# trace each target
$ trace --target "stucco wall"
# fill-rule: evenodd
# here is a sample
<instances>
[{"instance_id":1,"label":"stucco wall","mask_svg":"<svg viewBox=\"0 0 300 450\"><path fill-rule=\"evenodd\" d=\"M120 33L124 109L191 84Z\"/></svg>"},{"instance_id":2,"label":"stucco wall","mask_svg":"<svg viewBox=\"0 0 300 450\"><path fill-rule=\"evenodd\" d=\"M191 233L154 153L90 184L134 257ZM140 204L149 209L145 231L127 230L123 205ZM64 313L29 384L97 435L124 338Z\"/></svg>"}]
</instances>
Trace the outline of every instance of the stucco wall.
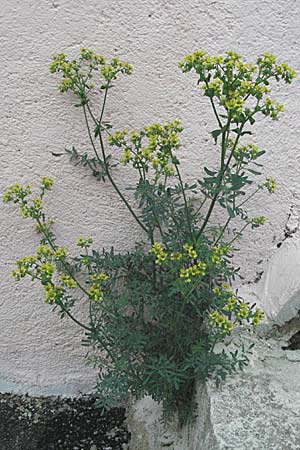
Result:
<instances>
[{"instance_id":1,"label":"stucco wall","mask_svg":"<svg viewBox=\"0 0 300 450\"><path fill-rule=\"evenodd\" d=\"M233 49L251 58L265 51L273 52L295 67L299 67L300 5L299 0L226 0L220 1L199 0L1 0L1 76L0 193L14 182L27 183L38 179L41 174L55 178L56 186L47 203L49 214L57 218L56 230L60 243L71 248L77 235L92 236L99 247L113 245L118 249L126 248L129 236L139 232L109 186L98 184L82 170L71 166L65 159L52 157L51 151L57 153L73 144L87 144L83 120L77 109L72 107L70 97L58 95L54 78L49 75L48 66L52 55L61 50L75 55L82 46L91 47L100 54L111 56L115 55L132 63L135 71L129 79L120 80L109 101L108 115L118 129L139 127L154 121L164 121L177 117L181 119L186 129L183 140L189 151L182 164L187 177L192 171L200 177L202 164L215 159L215 153L209 133L213 128L213 119L206 99L201 97L191 77L180 73L176 64L186 54L200 48L216 53ZM1 203L0 248L0 390L9 389L39 393L74 393L91 388L95 380L93 371L84 366L84 351L80 346L80 332L68 321L61 322L48 306L42 303L38 288L23 283L17 284L9 276L14 259L32 252L38 241L29 222L23 221ZM296 217L300 208L299 145L300 139L299 116L299 88L296 84L281 89L277 97L286 107L285 117L277 123L265 121L257 125L255 140L267 152L264 160L267 174L277 179L278 192L267 200L260 198L253 205L253 210L268 217L266 227L245 236L239 260L243 267L244 285L255 280L257 273L265 270L269 259L278 251L277 244L282 241L291 208Z\"/></svg>"}]
</instances>

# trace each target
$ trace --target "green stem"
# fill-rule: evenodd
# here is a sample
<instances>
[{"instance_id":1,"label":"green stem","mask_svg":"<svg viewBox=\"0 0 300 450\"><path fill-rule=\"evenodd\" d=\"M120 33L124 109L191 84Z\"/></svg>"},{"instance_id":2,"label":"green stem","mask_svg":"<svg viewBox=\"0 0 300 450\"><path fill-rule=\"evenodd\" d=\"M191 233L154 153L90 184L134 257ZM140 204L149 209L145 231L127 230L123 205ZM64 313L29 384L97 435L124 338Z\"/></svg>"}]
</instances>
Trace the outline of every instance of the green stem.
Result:
<instances>
[{"instance_id":1,"label":"green stem","mask_svg":"<svg viewBox=\"0 0 300 450\"><path fill-rule=\"evenodd\" d=\"M58 300L56 303L68 316L72 321L84 329L90 332L93 330L93 329L85 325L75 318L64 305L62 301Z\"/></svg>"},{"instance_id":2,"label":"green stem","mask_svg":"<svg viewBox=\"0 0 300 450\"><path fill-rule=\"evenodd\" d=\"M259 187L241 203L236 207L239 208L245 204L247 202L253 197L261 190L261 187Z\"/></svg>"},{"instance_id":3,"label":"green stem","mask_svg":"<svg viewBox=\"0 0 300 450\"><path fill-rule=\"evenodd\" d=\"M99 136L99 137L101 149L103 160L106 171L107 176L115 190L118 194L121 199L124 203L129 211L136 221L144 231L148 234L148 229L141 221L137 216L123 195L113 179L110 173L108 166L105 152L104 145L101 133L100 131Z\"/></svg>"},{"instance_id":4,"label":"green stem","mask_svg":"<svg viewBox=\"0 0 300 450\"><path fill-rule=\"evenodd\" d=\"M181 175L177 164L175 162L175 167L176 171L180 184L183 198L184 202L185 208L186 217L189 230L189 233L192 240L194 240L193 237L191 223L189 213L188 205L184 187Z\"/></svg>"},{"instance_id":5,"label":"green stem","mask_svg":"<svg viewBox=\"0 0 300 450\"><path fill-rule=\"evenodd\" d=\"M241 126L239 132L237 136L234 144L232 148L231 153L225 165L223 158L221 164L222 170L221 168L219 174L220 178L218 183L216 187L216 192L212 199L211 203L205 218L201 227L197 235L196 240L198 241L203 232L204 231L209 220L220 192L219 190L221 186L224 176L228 168L239 140L239 138L246 121L244 121ZM227 146L227 140L222 139L222 155L225 160L226 151L223 147ZM222 138L227 132L227 128L222 134Z\"/></svg>"},{"instance_id":6,"label":"green stem","mask_svg":"<svg viewBox=\"0 0 300 450\"><path fill-rule=\"evenodd\" d=\"M214 245L218 245L217 244L223 236L232 218L230 217L229 216L219 235L217 239L214 244Z\"/></svg>"},{"instance_id":7,"label":"green stem","mask_svg":"<svg viewBox=\"0 0 300 450\"><path fill-rule=\"evenodd\" d=\"M103 101L102 108L99 120L99 124L103 123L102 122L103 117L106 103L109 86L109 83L108 83L106 88L105 89L104 97Z\"/></svg>"},{"instance_id":8,"label":"green stem","mask_svg":"<svg viewBox=\"0 0 300 450\"><path fill-rule=\"evenodd\" d=\"M106 174L112 185L127 208L131 214L144 231L148 233L147 227L142 223L133 210L127 201L114 181L110 173L105 152L101 131L99 133L99 137L104 166L106 171ZM96 157L99 162L102 163L101 159L96 148L91 132L86 111L85 104L83 108L85 120L87 128L90 141Z\"/></svg>"},{"instance_id":9,"label":"green stem","mask_svg":"<svg viewBox=\"0 0 300 450\"><path fill-rule=\"evenodd\" d=\"M249 225L249 223L246 223L241 229L237 234L236 232L236 236L230 241L229 242L228 244L229 246L239 238L240 238L243 232Z\"/></svg>"}]
</instances>

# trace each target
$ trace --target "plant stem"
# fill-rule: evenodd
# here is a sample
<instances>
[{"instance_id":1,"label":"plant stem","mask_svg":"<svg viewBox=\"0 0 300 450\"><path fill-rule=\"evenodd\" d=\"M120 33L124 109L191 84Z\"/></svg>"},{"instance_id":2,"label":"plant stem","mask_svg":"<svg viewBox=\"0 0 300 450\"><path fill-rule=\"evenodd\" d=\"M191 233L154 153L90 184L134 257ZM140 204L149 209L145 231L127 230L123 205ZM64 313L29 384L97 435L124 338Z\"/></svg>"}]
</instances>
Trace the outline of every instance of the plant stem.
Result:
<instances>
[{"instance_id":1,"label":"plant stem","mask_svg":"<svg viewBox=\"0 0 300 450\"><path fill-rule=\"evenodd\" d=\"M196 238L197 242L200 237L205 229L214 208L215 204L220 192L220 188L222 184L223 178L228 168L239 140L239 138L246 121L244 121L241 126L239 132L237 136L229 157L225 165L224 164L225 157L226 153L226 148L224 149L227 145L227 139L223 139L223 137L227 132L227 128L222 134L222 156L223 156L221 164L221 168L219 174L220 179L216 187L216 192L213 197L209 208L207 214L199 231Z\"/></svg>"},{"instance_id":2,"label":"plant stem","mask_svg":"<svg viewBox=\"0 0 300 450\"><path fill-rule=\"evenodd\" d=\"M249 226L249 223L246 223L236 235L228 244L229 246L234 242L240 237L241 237L242 232Z\"/></svg>"},{"instance_id":3,"label":"plant stem","mask_svg":"<svg viewBox=\"0 0 300 450\"><path fill-rule=\"evenodd\" d=\"M175 167L176 171L180 184L183 198L184 202L185 208L186 217L189 230L189 233L192 240L194 240L192 230L190 218L189 213L188 205L184 187L182 179L178 165L175 162Z\"/></svg>"},{"instance_id":4,"label":"plant stem","mask_svg":"<svg viewBox=\"0 0 300 450\"><path fill-rule=\"evenodd\" d=\"M101 148L102 154L107 176L115 190L118 194L121 199L124 203L131 214L135 219L136 221L144 231L148 234L148 229L141 221L137 216L127 201L114 181L110 173L108 166L105 152L104 145L102 137L101 132L99 133L99 137Z\"/></svg>"},{"instance_id":5,"label":"plant stem","mask_svg":"<svg viewBox=\"0 0 300 450\"><path fill-rule=\"evenodd\" d=\"M117 193L131 214L144 231L148 233L147 227L142 223L133 210L127 201L114 181L111 175L107 162L101 131L99 131L99 137L104 166L106 171L106 175ZM96 157L99 162L102 163L101 159L96 148L91 132L86 111L85 104L83 108L85 120L88 132L89 138L93 148ZM100 127L101 123L97 122Z\"/></svg>"},{"instance_id":6,"label":"plant stem","mask_svg":"<svg viewBox=\"0 0 300 450\"><path fill-rule=\"evenodd\" d=\"M85 325L75 318L64 305L62 301L61 302L60 300L55 303L60 306L60 307L68 316L72 321L84 329L90 332L93 330L93 329Z\"/></svg>"}]
</instances>

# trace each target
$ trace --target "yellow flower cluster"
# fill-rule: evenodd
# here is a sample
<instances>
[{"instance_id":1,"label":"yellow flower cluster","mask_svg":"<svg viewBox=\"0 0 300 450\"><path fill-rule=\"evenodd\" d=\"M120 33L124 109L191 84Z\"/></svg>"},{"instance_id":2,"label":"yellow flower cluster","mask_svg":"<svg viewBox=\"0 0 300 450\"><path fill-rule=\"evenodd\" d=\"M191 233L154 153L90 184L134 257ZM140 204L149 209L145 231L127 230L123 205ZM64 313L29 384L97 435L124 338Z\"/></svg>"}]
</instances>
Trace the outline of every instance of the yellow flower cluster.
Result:
<instances>
[{"instance_id":1,"label":"yellow flower cluster","mask_svg":"<svg viewBox=\"0 0 300 450\"><path fill-rule=\"evenodd\" d=\"M276 188L276 181L271 177L267 177L266 180L265 184L264 182L264 187L266 187L269 192L270 193L274 193Z\"/></svg>"},{"instance_id":2,"label":"yellow flower cluster","mask_svg":"<svg viewBox=\"0 0 300 450\"><path fill-rule=\"evenodd\" d=\"M228 334L232 331L233 327L233 323L227 319L227 317L216 310L209 314L209 322L211 326L216 326L221 329L221 330L227 334Z\"/></svg>"},{"instance_id":3,"label":"yellow flower cluster","mask_svg":"<svg viewBox=\"0 0 300 450\"><path fill-rule=\"evenodd\" d=\"M252 323L255 328L264 318L264 314L261 310L260 308L256 308L254 315L252 319Z\"/></svg>"},{"instance_id":4,"label":"yellow flower cluster","mask_svg":"<svg viewBox=\"0 0 300 450\"><path fill-rule=\"evenodd\" d=\"M199 261L198 263L193 265L186 268L181 268L179 274L180 278L183 278L186 283L190 283L192 281L192 277L199 276L204 276L206 272L206 263L202 262Z\"/></svg>"},{"instance_id":5,"label":"yellow flower cluster","mask_svg":"<svg viewBox=\"0 0 300 450\"><path fill-rule=\"evenodd\" d=\"M109 82L114 79L116 79L118 73L129 75L132 73L132 66L127 62L122 62L117 58L112 58L111 63L101 67L100 71L102 76L105 80Z\"/></svg>"},{"instance_id":6,"label":"yellow flower cluster","mask_svg":"<svg viewBox=\"0 0 300 450\"><path fill-rule=\"evenodd\" d=\"M292 79L296 77L296 72L286 64L276 64L276 57L270 53L266 53L262 55L257 59L256 64L250 64L243 62L242 56L233 51L227 51L224 57L220 56L211 57L204 50L200 50L186 56L179 66L183 72L188 72L194 70L199 76L200 87L204 90L205 95L211 98L216 97L220 105L223 106L232 118L238 118L243 113L250 116L257 111L254 108L252 112L248 107L244 108L246 101L251 96L260 101L270 91L267 86L268 80L273 78L277 81L283 80L287 83L291 83ZM272 120L277 120L279 112L283 111L283 106L277 103L268 106L269 99L266 104L260 111L264 114L270 116Z\"/></svg>"},{"instance_id":7,"label":"yellow flower cluster","mask_svg":"<svg viewBox=\"0 0 300 450\"><path fill-rule=\"evenodd\" d=\"M198 255L193 246L186 243L186 244L183 245L183 249L185 250L189 257L194 259L198 257Z\"/></svg>"},{"instance_id":8,"label":"yellow flower cluster","mask_svg":"<svg viewBox=\"0 0 300 450\"><path fill-rule=\"evenodd\" d=\"M15 184L9 187L2 197L4 203L12 202L20 204L20 208L21 214L24 219L30 217L34 219L41 218L42 214L42 207L43 209L42 199L45 190L49 189L53 186L53 182L50 178L46 177L41 177L41 193L39 197L31 198L27 198L31 193L31 185L22 186L19 184Z\"/></svg>"},{"instance_id":9,"label":"yellow flower cluster","mask_svg":"<svg viewBox=\"0 0 300 450\"><path fill-rule=\"evenodd\" d=\"M248 304L244 302L241 302L240 301L238 310L236 312L237 317L240 319L245 319L249 317L250 316L250 312Z\"/></svg>"},{"instance_id":10,"label":"yellow flower cluster","mask_svg":"<svg viewBox=\"0 0 300 450\"><path fill-rule=\"evenodd\" d=\"M38 246L36 252L37 250L37 254L40 258L42 257L47 258L52 257L55 259L61 259L66 257L67 256L67 252L66 248L60 247L58 247L54 250L47 245L43 244L39 246Z\"/></svg>"},{"instance_id":11,"label":"yellow flower cluster","mask_svg":"<svg viewBox=\"0 0 300 450\"><path fill-rule=\"evenodd\" d=\"M32 267L36 265L37 260L36 257L32 256L25 256L25 257L17 259L15 263L17 267L16 269L12 271L12 275L15 279L16 281L20 281L20 279L26 276Z\"/></svg>"},{"instance_id":12,"label":"yellow flower cluster","mask_svg":"<svg viewBox=\"0 0 300 450\"><path fill-rule=\"evenodd\" d=\"M49 246L45 244L40 244L36 250L36 256L26 256L17 260L16 263L17 268L12 271L12 275L17 281L29 274L32 280L39 279L46 290L46 303L52 303L55 295L55 299L60 291L52 286L52 278L56 270L54 262L56 259L60 260L67 256L66 249L61 247L58 247L54 250ZM69 276L64 273L61 277L61 279L67 287L74 287L74 280L71 280Z\"/></svg>"},{"instance_id":13,"label":"yellow flower cluster","mask_svg":"<svg viewBox=\"0 0 300 450\"><path fill-rule=\"evenodd\" d=\"M276 56L267 52L262 55L257 59L257 63L261 70L261 75L267 75L271 72L273 73L277 80L282 79L289 84L296 77L296 73L290 66L285 63L280 64L276 64Z\"/></svg>"},{"instance_id":14,"label":"yellow flower cluster","mask_svg":"<svg viewBox=\"0 0 300 450\"><path fill-rule=\"evenodd\" d=\"M148 253L150 253L155 256L156 260L155 259L156 264L160 265L166 260L167 256L167 254L163 249L160 243L156 242L152 245L152 246Z\"/></svg>"},{"instance_id":15,"label":"yellow flower cluster","mask_svg":"<svg viewBox=\"0 0 300 450\"><path fill-rule=\"evenodd\" d=\"M66 248L61 247L57 247L56 250L53 251L52 255L54 259L62 259L66 257L67 256L67 252Z\"/></svg>"},{"instance_id":16,"label":"yellow flower cluster","mask_svg":"<svg viewBox=\"0 0 300 450\"><path fill-rule=\"evenodd\" d=\"M49 190L53 187L54 183L54 182L51 178L47 177L42 177L41 180L41 185L42 189Z\"/></svg>"},{"instance_id":17,"label":"yellow flower cluster","mask_svg":"<svg viewBox=\"0 0 300 450\"><path fill-rule=\"evenodd\" d=\"M101 301L103 300L103 296L104 296L103 292L99 286L95 284L93 284L88 290L87 292L91 299L92 299L96 302Z\"/></svg>"},{"instance_id":18,"label":"yellow flower cluster","mask_svg":"<svg viewBox=\"0 0 300 450\"><path fill-rule=\"evenodd\" d=\"M250 321L255 328L261 321L262 321L264 317L264 313L262 312L260 308L256 307L254 312L251 310L250 305L245 302L239 302L237 307L235 311L236 316L239 321L246 319Z\"/></svg>"},{"instance_id":19,"label":"yellow flower cluster","mask_svg":"<svg viewBox=\"0 0 300 450\"><path fill-rule=\"evenodd\" d=\"M213 264L217 265L217 266L221 264L222 258L226 253L228 249L224 246L212 246L212 253L211 260Z\"/></svg>"},{"instance_id":20,"label":"yellow flower cluster","mask_svg":"<svg viewBox=\"0 0 300 450\"><path fill-rule=\"evenodd\" d=\"M183 258L183 254L180 252L171 252L170 255L170 260L173 261L179 261Z\"/></svg>"},{"instance_id":21,"label":"yellow flower cluster","mask_svg":"<svg viewBox=\"0 0 300 450\"><path fill-rule=\"evenodd\" d=\"M141 131L134 131L129 134L127 130L122 131L118 131L111 135L108 139L109 144L124 149L119 162L125 165L132 162L133 167L143 171L148 172L150 168L154 169L156 173L160 173L170 177L174 171L172 165L177 161L172 152L180 147L178 135L183 129L179 121L175 120L165 125L157 124L159 123L144 127Z\"/></svg>"},{"instance_id":22,"label":"yellow flower cluster","mask_svg":"<svg viewBox=\"0 0 300 450\"><path fill-rule=\"evenodd\" d=\"M52 249L48 246L44 244L38 246L36 252L37 250L37 254L39 257L43 257L42 256L47 258L48 257L52 254Z\"/></svg>"},{"instance_id":23,"label":"yellow flower cluster","mask_svg":"<svg viewBox=\"0 0 300 450\"><path fill-rule=\"evenodd\" d=\"M52 304L58 301L64 293L64 289L58 286L56 286L50 282L47 282L49 283L43 285L45 292L45 296L44 300L46 304Z\"/></svg>"},{"instance_id":24,"label":"yellow flower cluster","mask_svg":"<svg viewBox=\"0 0 300 450\"><path fill-rule=\"evenodd\" d=\"M182 261L185 263L186 267L181 267L179 270L179 278L184 280L186 283L190 283L193 277L200 276L204 276L206 272L207 266L206 262L198 261L190 264L190 259L194 260L198 258L198 255L193 246L187 243L183 244L183 252L173 252L169 253L165 251L162 247L160 243L155 242L149 251L149 253L155 256L156 260L155 259L156 264L161 265L168 260L177 262Z\"/></svg>"},{"instance_id":25,"label":"yellow flower cluster","mask_svg":"<svg viewBox=\"0 0 300 450\"><path fill-rule=\"evenodd\" d=\"M76 282L70 275L63 273L60 277L60 279L65 286L71 289L72 289L76 288L77 284Z\"/></svg>"},{"instance_id":26,"label":"yellow flower cluster","mask_svg":"<svg viewBox=\"0 0 300 450\"><path fill-rule=\"evenodd\" d=\"M37 269L37 273L43 277L51 279L55 271L55 269L54 265L50 262L43 262Z\"/></svg>"},{"instance_id":27,"label":"yellow flower cluster","mask_svg":"<svg viewBox=\"0 0 300 450\"><path fill-rule=\"evenodd\" d=\"M259 216L261 217L256 217L252 218L250 222L251 222L252 227L260 227L258 226L264 225L266 220L264 216Z\"/></svg>"},{"instance_id":28,"label":"yellow flower cluster","mask_svg":"<svg viewBox=\"0 0 300 450\"><path fill-rule=\"evenodd\" d=\"M242 162L245 160L250 161L252 161L256 159L259 152L259 148L255 145L251 143L246 145L238 146L234 149L234 154L233 152L234 157L237 161ZM233 145L234 145L232 139L229 143L229 148L232 149Z\"/></svg>"},{"instance_id":29,"label":"yellow flower cluster","mask_svg":"<svg viewBox=\"0 0 300 450\"><path fill-rule=\"evenodd\" d=\"M90 247L93 242L93 240L92 238L88 238L78 237L77 240L76 245L81 248L86 248Z\"/></svg>"},{"instance_id":30,"label":"yellow flower cluster","mask_svg":"<svg viewBox=\"0 0 300 450\"><path fill-rule=\"evenodd\" d=\"M245 320L250 323L255 327L264 319L264 315L260 308L256 307L254 311L250 304L239 300L233 293L230 289L229 285L225 283L222 283L221 286L215 286L211 291L216 295L218 304L223 303L222 310L226 314L224 315L217 311L213 311L210 315L210 325L216 325L221 327L228 322L226 316L227 312L231 314L231 319L235 316L235 320L231 321L232 325L237 322L241 323Z\"/></svg>"},{"instance_id":31,"label":"yellow flower cluster","mask_svg":"<svg viewBox=\"0 0 300 450\"><path fill-rule=\"evenodd\" d=\"M19 184L15 184L11 186L7 190L2 197L3 202L6 203L13 201L15 203L19 202L19 201L24 199L29 195L31 194L31 186L32 185L28 184L24 187Z\"/></svg>"},{"instance_id":32,"label":"yellow flower cluster","mask_svg":"<svg viewBox=\"0 0 300 450\"><path fill-rule=\"evenodd\" d=\"M109 277L105 274L104 273L101 273L97 274L92 274L90 278L91 278L91 280L100 282L107 281Z\"/></svg>"},{"instance_id":33,"label":"yellow flower cluster","mask_svg":"<svg viewBox=\"0 0 300 450\"><path fill-rule=\"evenodd\" d=\"M233 310L237 303L237 299L232 295L233 296L230 296L227 300L226 304L224 308L225 311L229 311L228 312Z\"/></svg>"},{"instance_id":34,"label":"yellow flower cluster","mask_svg":"<svg viewBox=\"0 0 300 450\"><path fill-rule=\"evenodd\" d=\"M50 73L62 73L63 77L62 81L58 84L58 90L63 93L68 91L70 88L76 94L83 94L85 89L92 90L96 85L90 81L93 76L92 72L99 71L102 77L108 82L116 79L118 73L130 75L132 72L132 67L129 63L120 61L118 58L112 58L109 64L102 55L96 55L93 51L85 48L81 48L79 60L74 60L70 61L65 53L60 53L53 56L50 66Z\"/></svg>"},{"instance_id":35,"label":"yellow flower cluster","mask_svg":"<svg viewBox=\"0 0 300 450\"><path fill-rule=\"evenodd\" d=\"M91 299L92 299L96 302L101 301L103 300L104 294L102 287L102 283L108 280L109 277L105 274L104 273L101 273L97 274L92 274L90 277L93 282L88 290L88 293Z\"/></svg>"},{"instance_id":36,"label":"yellow flower cluster","mask_svg":"<svg viewBox=\"0 0 300 450\"><path fill-rule=\"evenodd\" d=\"M243 111L243 107L245 103L245 101L241 96L238 91L235 91L229 90L226 96L221 96L220 101L221 105L225 106L226 110L230 112L233 118L237 116Z\"/></svg>"},{"instance_id":37,"label":"yellow flower cluster","mask_svg":"<svg viewBox=\"0 0 300 450\"><path fill-rule=\"evenodd\" d=\"M267 116L269 116L274 120L278 120L279 116L279 114L284 112L284 106L281 104L267 97L264 101L264 106L262 110L262 113Z\"/></svg>"}]
</instances>

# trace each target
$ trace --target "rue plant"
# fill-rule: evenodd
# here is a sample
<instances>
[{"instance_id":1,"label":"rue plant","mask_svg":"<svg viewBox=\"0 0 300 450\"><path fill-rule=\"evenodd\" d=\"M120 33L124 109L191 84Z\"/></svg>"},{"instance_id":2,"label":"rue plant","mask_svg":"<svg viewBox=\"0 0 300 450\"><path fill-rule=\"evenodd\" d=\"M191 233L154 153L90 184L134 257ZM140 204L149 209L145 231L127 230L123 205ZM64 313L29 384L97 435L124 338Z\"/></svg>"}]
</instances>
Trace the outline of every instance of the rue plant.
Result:
<instances>
[{"instance_id":1,"label":"rue plant","mask_svg":"<svg viewBox=\"0 0 300 450\"><path fill-rule=\"evenodd\" d=\"M73 161L86 167L95 178L94 183L108 180L143 232L143 239L136 241L132 238L131 250L124 253L111 249L94 249L90 238L78 237L78 254L70 255L67 249L57 243L53 229L53 221L47 217L43 209L43 196L52 188L53 182L49 177L42 177L39 194L33 196L31 186L12 185L3 196L4 201L19 204L23 218L31 218L42 238L35 255L18 259L13 275L17 281L27 276L40 283L45 293L45 302L56 307L62 317L67 316L85 330L84 344L89 347L88 358L100 369L98 387L99 404L112 407L129 394L139 398L147 394L162 403L166 415L178 412L181 424L191 417L196 384L212 377L219 381L238 369L242 369L248 362L247 351L243 347L234 351L216 350L216 344L228 339L236 327L255 328L263 318L262 310L241 298L231 287L239 269L234 265L233 258L237 243L246 228L255 229L265 223L265 217L252 217L246 206L256 193L263 191L275 192L275 181L270 177L262 180L260 159L265 152L251 142L251 130L258 116L277 120L284 107L270 96L271 87L277 82L291 83L296 74L288 65L277 63L275 56L268 53L259 56L254 64L246 63L239 54L229 50L224 56L212 57L201 50L185 57L178 65L183 73L196 72L199 89L207 98L216 121L216 128L211 132L213 140L212 151L218 152L215 167L204 167L203 179L197 180L199 169L195 168L194 181L188 182L182 178L180 156L189 152L180 145L181 123L177 120L162 124L156 123L134 131L113 131L113 125L106 120L105 112L109 94L119 76L132 74L132 66L115 58L109 61L90 50L82 49L78 60L69 60L64 53L54 56L49 70L60 77L58 89L76 99L76 106L82 110L91 147L91 153L81 152L75 147L67 151ZM136 173L136 180L125 193L118 185L118 165L127 166ZM85 321L77 317L75 305L87 304ZM100 92L101 104L93 107L96 92ZM215 209L221 210L216 222Z\"/></svg>"}]
</instances>

